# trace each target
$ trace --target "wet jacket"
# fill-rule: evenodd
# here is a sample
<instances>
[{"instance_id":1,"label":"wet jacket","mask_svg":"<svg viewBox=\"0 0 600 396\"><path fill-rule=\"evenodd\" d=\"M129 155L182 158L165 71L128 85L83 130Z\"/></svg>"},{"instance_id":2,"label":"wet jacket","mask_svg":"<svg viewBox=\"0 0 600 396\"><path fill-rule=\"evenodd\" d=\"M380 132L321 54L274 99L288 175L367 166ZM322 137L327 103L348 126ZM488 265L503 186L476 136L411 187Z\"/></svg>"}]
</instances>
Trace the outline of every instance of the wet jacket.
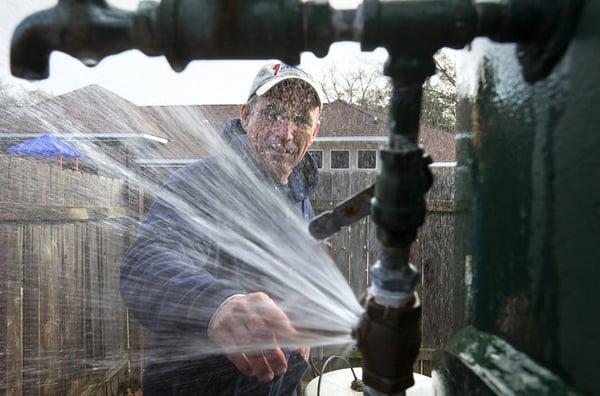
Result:
<instances>
[{"instance_id":1,"label":"wet jacket","mask_svg":"<svg viewBox=\"0 0 600 396\"><path fill-rule=\"evenodd\" d=\"M199 336L207 340L206 329L213 314L227 298L235 294L248 292L233 281L195 265L185 252L200 245L211 247L211 241L196 235L186 235L185 215L180 215L175 208L159 196L149 210L121 264L121 294L130 312L152 333L150 349L145 365L143 391L145 395L287 395L292 394L308 365L297 352L286 352L288 371L268 384L243 376L224 355L206 355L190 352ZM313 210L309 199L318 182L316 162L308 155L290 174L285 194L298 213L308 219L312 218ZM200 188L205 177L215 177L215 160L206 159L195 162L175 172L162 188L186 201L195 200L194 189ZM223 134L224 139L252 166L258 166L249 154L240 120L234 118L226 123ZM214 249L212 262L226 264L233 259ZM202 304L201 314L189 315L194 304Z\"/></svg>"}]
</instances>

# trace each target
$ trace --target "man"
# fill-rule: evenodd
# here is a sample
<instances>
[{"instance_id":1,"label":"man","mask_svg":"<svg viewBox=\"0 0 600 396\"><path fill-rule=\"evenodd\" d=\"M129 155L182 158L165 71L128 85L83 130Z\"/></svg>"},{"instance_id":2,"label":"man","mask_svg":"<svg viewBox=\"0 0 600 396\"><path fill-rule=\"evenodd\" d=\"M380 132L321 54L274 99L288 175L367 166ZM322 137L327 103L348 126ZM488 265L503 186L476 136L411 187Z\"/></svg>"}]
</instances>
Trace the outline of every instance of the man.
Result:
<instances>
[{"instance_id":1,"label":"man","mask_svg":"<svg viewBox=\"0 0 600 396\"><path fill-rule=\"evenodd\" d=\"M186 235L192 226L174 203L159 196L148 213L123 261L121 269L121 294L131 312L152 331L151 356L144 372L144 395L289 395L293 393L307 367L308 348L292 351L279 347L278 343L293 340L296 333L287 314L273 300L266 290L259 290L228 279L227 272L213 271L198 264L189 252L201 250L210 251L210 257L222 267L243 268L240 258L223 253L207 235ZM319 119L322 102L320 87L302 70L277 62L271 62L261 69L254 80L247 103L241 107L241 118L226 122L223 137L257 174L264 176L275 190L284 194L299 214L308 219L314 215L309 199L317 183L316 164L307 152L320 127ZM176 172L162 190L203 212L197 201L200 190L207 182L219 182L225 173L217 158L198 161ZM207 337L212 344L226 351L222 354L194 354L189 352L201 337ZM242 348L253 345L270 345L259 352ZM210 221L211 213L203 213Z\"/></svg>"}]
</instances>

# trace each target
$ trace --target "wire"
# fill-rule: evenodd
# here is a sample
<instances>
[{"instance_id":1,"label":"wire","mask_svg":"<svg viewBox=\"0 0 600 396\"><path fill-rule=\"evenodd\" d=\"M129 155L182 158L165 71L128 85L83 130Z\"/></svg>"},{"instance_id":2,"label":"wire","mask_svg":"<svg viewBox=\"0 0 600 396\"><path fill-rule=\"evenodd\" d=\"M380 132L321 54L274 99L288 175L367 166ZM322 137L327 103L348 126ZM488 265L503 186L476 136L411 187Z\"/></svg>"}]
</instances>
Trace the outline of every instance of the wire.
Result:
<instances>
[{"instance_id":1,"label":"wire","mask_svg":"<svg viewBox=\"0 0 600 396\"><path fill-rule=\"evenodd\" d=\"M312 370L313 378L314 378L321 375L321 373L316 367L314 364L314 362L309 357L309 363Z\"/></svg>"},{"instance_id":2,"label":"wire","mask_svg":"<svg viewBox=\"0 0 600 396\"><path fill-rule=\"evenodd\" d=\"M342 356L335 355L328 358L323 365L323 366L321 370L321 374L319 376L317 388L317 396L320 396L321 381L324 374L325 374L325 370L327 366L330 362L331 361L337 358L343 360L347 364L351 371L354 378L353 382L357 382L359 381L351 364L348 359Z\"/></svg>"}]
</instances>

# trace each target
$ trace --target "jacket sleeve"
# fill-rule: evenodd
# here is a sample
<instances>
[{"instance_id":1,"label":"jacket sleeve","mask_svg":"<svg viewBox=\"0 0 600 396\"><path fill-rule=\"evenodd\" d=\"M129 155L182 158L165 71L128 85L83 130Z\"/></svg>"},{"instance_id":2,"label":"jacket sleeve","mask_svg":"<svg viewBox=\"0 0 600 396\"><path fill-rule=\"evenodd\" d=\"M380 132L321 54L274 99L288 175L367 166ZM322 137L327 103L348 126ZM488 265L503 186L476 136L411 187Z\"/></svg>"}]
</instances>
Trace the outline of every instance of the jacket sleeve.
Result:
<instances>
[{"instance_id":1,"label":"jacket sleeve","mask_svg":"<svg viewBox=\"0 0 600 396\"><path fill-rule=\"evenodd\" d=\"M145 326L155 332L180 332L205 334L210 319L221 303L231 296L240 292L233 283L225 279L216 278L206 270L205 263L197 261L208 258L207 254L193 254L198 249L211 249L211 241L197 236L190 232L190 225L165 197L174 194L178 196L182 187L181 179L176 178L166 184L163 191L152 206L144 221L140 226L135 239L121 263L120 281L121 295L131 313ZM219 260L219 253L217 249L212 249L214 254L210 260Z\"/></svg>"}]
</instances>

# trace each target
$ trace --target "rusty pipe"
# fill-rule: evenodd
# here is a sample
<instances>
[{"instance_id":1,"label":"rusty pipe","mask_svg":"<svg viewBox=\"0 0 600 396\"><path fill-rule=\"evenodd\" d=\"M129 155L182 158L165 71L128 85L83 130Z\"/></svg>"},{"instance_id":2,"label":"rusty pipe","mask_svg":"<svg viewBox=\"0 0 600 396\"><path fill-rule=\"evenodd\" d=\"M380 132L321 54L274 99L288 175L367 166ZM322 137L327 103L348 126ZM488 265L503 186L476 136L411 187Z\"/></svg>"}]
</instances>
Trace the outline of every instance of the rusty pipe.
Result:
<instances>
[{"instance_id":1,"label":"rusty pipe","mask_svg":"<svg viewBox=\"0 0 600 396\"><path fill-rule=\"evenodd\" d=\"M361 321L355 333L355 337L363 359L363 380L365 387L365 394L374 395L399 395L414 384L413 373L413 365L418 355L421 341L419 327L421 308L418 297L415 293L401 305L395 308L380 305L372 298L367 299L365 314L361 317Z\"/></svg>"}]
</instances>

